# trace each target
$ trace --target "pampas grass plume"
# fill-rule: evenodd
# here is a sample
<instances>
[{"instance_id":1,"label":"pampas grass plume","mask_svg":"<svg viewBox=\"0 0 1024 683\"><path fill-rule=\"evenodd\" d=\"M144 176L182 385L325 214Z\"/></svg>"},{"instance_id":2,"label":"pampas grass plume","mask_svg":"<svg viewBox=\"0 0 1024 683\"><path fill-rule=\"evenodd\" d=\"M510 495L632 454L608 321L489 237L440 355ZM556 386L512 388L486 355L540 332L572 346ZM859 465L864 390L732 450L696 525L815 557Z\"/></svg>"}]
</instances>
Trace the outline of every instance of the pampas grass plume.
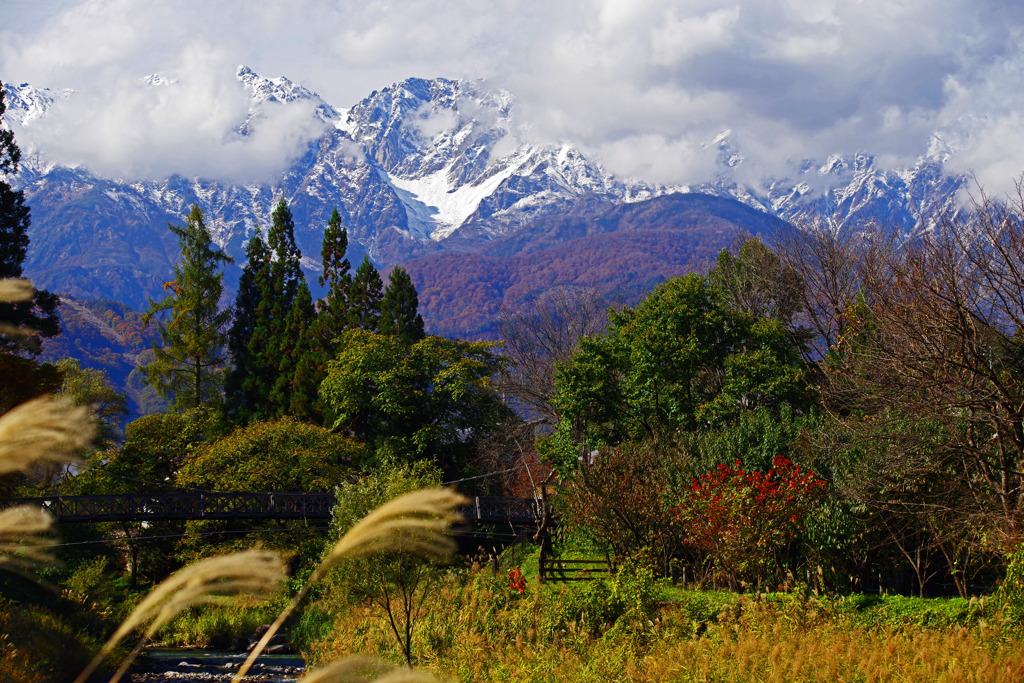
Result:
<instances>
[{"instance_id":1,"label":"pampas grass plume","mask_svg":"<svg viewBox=\"0 0 1024 683\"><path fill-rule=\"evenodd\" d=\"M12 279L0 279L0 302L7 303L14 303L28 301L33 297L35 291L30 281L26 279Z\"/></svg>"},{"instance_id":2,"label":"pampas grass plume","mask_svg":"<svg viewBox=\"0 0 1024 683\"><path fill-rule=\"evenodd\" d=\"M88 446L94 435L95 429L87 407L77 406L69 399L56 399L43 397L31 400L16 407L0 416L0 475L16 472L25 472L35 465L72 462L76 452Z\"/></svg>"},{"instance_id":3,"label":"pampas grass plume","mask_svg":"<svg viewBox=\"0 0 1024 683\"><path fill-rule=\"evenodd\" d=\"M31 301L35 291L30 281L25 279L0 279L0 303L17 303ZM6 322L0 322L0 334L4 334L16 339L21 343L34 350L38 350L38 340L33 340L36 330L25 327L19 327Z\"/></svg>"},{"instance_id":4,"label":"pampas grass plume","mask_svg":"<svg viewBox=\"0 0 1024 683\"><path fill-rule=\"evenodd\" d=\"M327 665L314 671L300 679L297 683L437 683L437 679L428 674L405 668L395 668L377 659L364 656L352 656ZM381 674L373 678L369 677L376 674Z\"/></svg>"},{"instance_id":5,"label":"pampas grass plume","mask_svg":"<svg viewBox=\"0 0 1024 683\"><path fill-rule=\"evenodd\" d=\"M401 496L376 509L358 522L334 545L323 565L332 566L342 559L378 552L393 550L411 551L430 557L445 558L455 550L455 544L446 532L451 525L462 521L462 516L455 512L456 507L470 502L466 498L449 489L433 488L415 491Z\"/></svg>"},{"instance_id":6,"label":"pampas grass plume","mask_svg":"<svg viewBox=\"0 0 1024 683\"><path fill-rule=\"evenodd\" d=\"M53 529L53 517L42 509L32 506L19 506L0 512L0 568L27 567L43 564L53 561L54 557L52 551L56 542L44 536Z\"/></svg>"},{"instance_id":7,"label":"pampas grass plume","mask_svg":"<svg viewBox=\"0 0 1024 683\"><path fill-rule=\"evenodd\" d=\"M139 604L111 637L86 669L80 674L75 683L83 683L105 657L130 633L148 622L149 626L131 654L111 680L115 683L126 670L144 643L157 631L184 610L195 605L212 602L221 597L243 593L268 595L278 590L286 576L286 565L276 552L254 549L226 555L208 558L181 569L156 586Z\"/></svg>"}]
</instances>

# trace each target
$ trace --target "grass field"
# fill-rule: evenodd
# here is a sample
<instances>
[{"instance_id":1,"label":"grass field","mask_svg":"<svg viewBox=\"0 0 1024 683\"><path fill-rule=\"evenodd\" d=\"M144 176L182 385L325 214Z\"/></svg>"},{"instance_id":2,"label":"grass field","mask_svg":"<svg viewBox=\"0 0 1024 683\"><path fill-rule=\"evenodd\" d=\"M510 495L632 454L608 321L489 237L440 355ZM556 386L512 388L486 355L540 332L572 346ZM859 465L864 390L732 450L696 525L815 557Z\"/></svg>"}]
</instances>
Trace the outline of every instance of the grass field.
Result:
<instances>
[{"instance_id":1,"label":"grass field","mask_svg":"<svg viewBox=\"0 0 1024 683\"><path fill-rule=\"evenodd\" d=\"M576 682L751 681L1024 681L1024 649L1013 624L1003 623L999 607L979 600L910 598L898 596L817 597L805 592L745 595L708 591L687 591L661 584L641 585L610 581L539 586L532 578L524 595L510 589L506 576L493 576L486 570L469 575L454 573L443 579L427 597L427 609L416 635L417 666L456 681ZM381 653L397 662L401 659L387 626L371 605L346 603L344 597L330 590L309 607L295 633L310 661L326 661L351 653Z\"/></svg>"}]
</instances>

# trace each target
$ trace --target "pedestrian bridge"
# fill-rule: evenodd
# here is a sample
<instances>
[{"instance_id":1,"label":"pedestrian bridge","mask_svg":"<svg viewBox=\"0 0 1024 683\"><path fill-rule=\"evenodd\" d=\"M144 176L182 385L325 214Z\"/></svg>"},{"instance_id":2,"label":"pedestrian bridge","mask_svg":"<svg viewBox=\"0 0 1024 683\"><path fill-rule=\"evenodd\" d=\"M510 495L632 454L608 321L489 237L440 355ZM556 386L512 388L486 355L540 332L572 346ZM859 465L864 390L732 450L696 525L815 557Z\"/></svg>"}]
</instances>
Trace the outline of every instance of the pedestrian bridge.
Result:
<instances>
[{"instance_id":1,"label":"pedestrian bridge","mask_svg":"<svg viewBox=\"0 0 1024 683\"><path fill-rule=\"evenodd\" d=\"M276 519L330 519L336 500L333 493L275 492L190 492L184 493L126 494L36 497L32 498L11 498L0 500L0 509L23 504L35 505L49 511L59 523L148 522L179 520ZM468 523L525 525L536 523L539 502L534 499L489 497L474 497L469 505L457 508Z\"/></svg>"}]
</instances>

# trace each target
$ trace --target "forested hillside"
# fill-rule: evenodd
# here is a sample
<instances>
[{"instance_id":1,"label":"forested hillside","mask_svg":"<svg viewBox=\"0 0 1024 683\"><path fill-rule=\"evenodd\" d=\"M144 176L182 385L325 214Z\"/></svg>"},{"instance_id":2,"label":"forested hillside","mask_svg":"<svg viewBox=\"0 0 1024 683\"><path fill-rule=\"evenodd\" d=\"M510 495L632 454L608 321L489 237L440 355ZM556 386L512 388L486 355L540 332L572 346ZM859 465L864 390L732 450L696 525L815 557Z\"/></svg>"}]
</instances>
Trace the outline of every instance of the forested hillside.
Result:
<instances>
[{"instance_id":1,"label":"forested hillside","mask_svg":"<svg viewBox=\"0 0 1024 683\"><path fill-rule=\"evenodd\" d=\"M156 338L156 329L143 327L141 313L129 309L126 305L110 300L82 300L65 294L61 299L60 313L62 334L45 342L41 360L52 362L65 358L75 358L84 367L103 371L112 385L125 394L129 401L129 414L139 416L161 409L163 403L151 388L144 385L139 369L152 359L152 344Z\"/></svg>"},{"instance_id":2,"label":"forested hillside","mask_svg":"<svg viewBox=\"0 0 1024 683\"><path fill-rule=\"evenodd\" d=\"M497 321L503 310L508 312L558 286L589 287L601 293L608 304L632 304L642 299L653 287L671 277L691 272L705 272L718 253L746 234L757 235L768 241L783 223L769 215L728 199L696 194L674 195L628 204L613 204L595 197L583 198L566 213L539 218L478 251L456 254L445 253L404 262L419 291L422 309L429 331L447 336L497 338Z\"/></svg>"}]
</instances>

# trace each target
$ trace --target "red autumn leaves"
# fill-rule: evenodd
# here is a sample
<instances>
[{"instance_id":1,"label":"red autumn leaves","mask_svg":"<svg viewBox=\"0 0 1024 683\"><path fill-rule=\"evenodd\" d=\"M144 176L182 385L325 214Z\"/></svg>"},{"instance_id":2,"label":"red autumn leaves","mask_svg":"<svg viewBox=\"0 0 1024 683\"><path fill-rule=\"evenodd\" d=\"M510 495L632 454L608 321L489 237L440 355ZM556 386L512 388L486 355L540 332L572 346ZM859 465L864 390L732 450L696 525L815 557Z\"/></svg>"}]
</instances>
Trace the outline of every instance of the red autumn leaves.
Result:
<instances>
[{"instance_id":1,"label":"red autumn leaves","mask_svg":"<svg viewBox=\"0 0 1024 683\"><path fill-rule=\"evenodd\" d=\"M705 567L712 577L731 585L755 581L771 573L771 565L779 563L779 556L803 529L808 514L823 499L826 484L815 472L800 467L783 456L773 459L773 466L767 473L745 471L738 461L731 465L719 465L717 469L693 481L679 506L673 509L677 522L682 526L689 545L703 555Z\"/></svg>"}]
</instances>

